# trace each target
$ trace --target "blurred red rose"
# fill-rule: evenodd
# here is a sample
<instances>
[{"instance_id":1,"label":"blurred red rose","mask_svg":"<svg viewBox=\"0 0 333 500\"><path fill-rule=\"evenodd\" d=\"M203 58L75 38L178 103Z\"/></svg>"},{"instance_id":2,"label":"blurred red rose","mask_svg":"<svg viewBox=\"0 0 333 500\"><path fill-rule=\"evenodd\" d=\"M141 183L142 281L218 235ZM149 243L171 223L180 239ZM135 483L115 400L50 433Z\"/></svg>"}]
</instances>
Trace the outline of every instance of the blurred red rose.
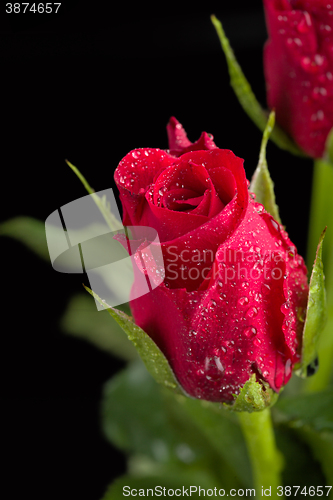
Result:
<instances>
[{"instance_id":1,"label":"blurred red rose","mask_svg":"<svg viewBox=\"0 0 333 500\"><path fill-rule=\"evenodd\" d=\"M269 38L264 50L264 68L267 87L267 97L269 108L275 109L277 122L310 157L322 157L325 147L326 138L333 125L333 10L332 3L327 0L264 0L264 5Z\"/></svg>"}]
</instances>

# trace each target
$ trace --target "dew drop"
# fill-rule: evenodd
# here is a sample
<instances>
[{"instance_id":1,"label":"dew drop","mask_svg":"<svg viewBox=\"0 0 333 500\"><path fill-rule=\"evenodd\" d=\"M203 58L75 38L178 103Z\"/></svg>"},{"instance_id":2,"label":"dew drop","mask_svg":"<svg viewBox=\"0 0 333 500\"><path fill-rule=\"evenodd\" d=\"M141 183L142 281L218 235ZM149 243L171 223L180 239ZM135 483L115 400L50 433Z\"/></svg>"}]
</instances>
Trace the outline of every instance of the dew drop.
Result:
<instances>
[{"instance_id":1,"label":"dew drop","mask_svg":"<svg viewBox=\"0 0 333 500\"><path fill-rule=\"evenodd\" d=\"M238 304L241 306L247 305L249 301L248 297L244 296L245 297L241 297L238 301Z\"/></svg>"},{"instance_id":2,"label":"dew drop","mask_svg":"<svg viewBox=\"0 0 333 500\"><path fill-rule=\"evenodd\" d=\"M320 54L315 54L314 56L310 58L311 57L306 56L301 59L301 65L304 70L308 73L312 74L316 74L324 70L326 66L326 57Z\"/></svg>"},{"instance_id":3,"label":"dew drop","mask_svg":"<svg viewBox=\"0 0 333 500\"><path fill-rule=\"evenodd\" d=\"M258 310L257 308L253 306L254 307L250 307L247 312L246 315L249 318L253 318L258 315Z\"/></svg>"},{"instance_id":4,"label":"dew drop","mask_svg":"<svg viewBox=\"0 0 333 500\"><path fill-rule=\"evenodd\" d=\"M196 398L201 399L203 395L203 392L201 388L198 387L194 389L196 390L194 391Z\"/></svg>"},{"instance_id":5,"label":"dew drop","mask_svg":"<svg viewBox=\"0 0 333 500\"><path fill-rule=\"evenodd\" d=\"M249 327L245 329L243 333L244 333L245 336L249 338L254 336L258 333L257 332L256 328L252 327Z\"/></svg>"},{"instance_id":6,"label":"dew drop","mask_svg":"<svg viewBox=\"0 0 333 500\"><path fill-rule=\"evenodd\" d=\"M270 219L272 226L273 224L274 229L278 231L279 229L279 224L272 218Z\"/></svg>"},{"instance_id":7,"label":"dew drop","mask_svg":"<svg viewBox=\"0 0 333 500\"><path fill-rule=\"evenodd\" d=\"M292 360L290 359L288 359L285 365L285 377L288 378L290 377L292 369Z\"/></svg>"},{"instance_id":8,"label":"dew drop","mask_svg":"<svg viewBox=\"0 0 333 500\"><path fill-rule=\"evenodd\" d=\"M326 98L327 94L327 92L326 88L322 87L315 87L312 92L312 94L311 94L313 99L318 100Z\"/></svg>"},{"instance_id":9,"label":"dew drop","mask_svg":"<svg viewBox=\"0 0 333 500\"><path fill-rule=\"evenodd\" d=\"M287 301L283 303L281 307L281 312L286 312L284 313L288 312L288 311L290 307L290 305L288 301Z\"/></svg>"},{"instance_id":10,"label":"dew drop","mask_svg":"<svg viewBox=\"0 0 333 500\"><path fill-rule=\"evenodd\" d=\"M211 380L215 381L219 379L223 376L225 370L219 356L215 355L213 356L208 356L205 358L204 365L204 369L205 375L207 380Z\"/></svg>"}]
</instances>

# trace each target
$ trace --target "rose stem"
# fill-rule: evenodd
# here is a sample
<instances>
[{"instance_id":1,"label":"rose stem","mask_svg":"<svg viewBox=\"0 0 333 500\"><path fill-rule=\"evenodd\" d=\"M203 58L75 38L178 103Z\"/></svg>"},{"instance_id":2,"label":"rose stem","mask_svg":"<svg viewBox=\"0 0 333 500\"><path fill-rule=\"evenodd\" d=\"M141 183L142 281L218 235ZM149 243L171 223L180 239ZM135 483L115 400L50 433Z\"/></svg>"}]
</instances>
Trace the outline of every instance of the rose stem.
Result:
<instances>
[{"instance_id":1,"label":"rose stem","mask_svg":"<svg viewBox=\"0 0 333 500\"><path fill-rule=\"evenodd\" d=\"M239 418L244 437L246 442L252 468L253 479L257 497L262 497L262 490L270 489L271 493L270 498L283 498L276 494L281 491L276 488L283 485L280 474L283 464L282 456L276 446L274 433L270 410L271 409L267 408L264 410L251 413L245 412L239 412Z\"/></svg>"},{"instance_id":2,"label":"rose stem","mask_svg":"<svg viewBox=\"0 0 333 500\"><path fill-rule=\"evenodd\" d=\"M318 353L319 357L319 369L317 373L306 381L304 389L307 392L312 392L319 391L327 387L332 375L333 343L333 165L322 160L314 160L314 167L310 213L307 255L307 263L309 274L311 272L320 235L326 225L327 227L323 247L323 259L325 278L325 282L327 294L328 318L326 325L320 336Z\"/></svg>"}]
</instances>

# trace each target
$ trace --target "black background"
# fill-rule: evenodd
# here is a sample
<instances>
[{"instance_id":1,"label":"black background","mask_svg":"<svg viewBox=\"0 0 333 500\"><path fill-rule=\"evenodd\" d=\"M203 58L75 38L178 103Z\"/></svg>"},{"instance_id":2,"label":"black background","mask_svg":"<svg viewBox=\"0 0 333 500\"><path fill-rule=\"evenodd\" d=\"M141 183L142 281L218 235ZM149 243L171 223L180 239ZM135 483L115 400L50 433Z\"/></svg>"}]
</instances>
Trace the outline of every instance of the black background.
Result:
<instances>
[{"instance_id":1,"label":"black background","mask_svg":"<svg viewBox=\"0 0 333 500\"><path fill-rule=\"evenodd\" d=\"M178 2L110 5L99 1L93 2L73 0L62 3L58 14L5 14L4 4L0 18L1 118L1 221L16 215L29 215L42 220L60 206L86 194L80 183L64 162L65 157L78 167L96 191L113 187L113 173L120 159L129 151L137 147L167 148L166 123L173 114L186 128L190 140L195 141L203 130L212 133L218 146L229 149L244 159L248 178L252 175L258 159L261 134L241 109L230 87L225 60L210 18L212 12L221 19L240 63L261 103L265 106L265 88L262 65L262 48L267 37L261 0L205 2L204 6L193 1L189 9ZM2 306L1 311L2 359L1 396L4 421L1 450L6 464L3 484L11 489L6 498L20 498L29 493L35 498L100 499L111 480L125 470L125 457L105 441L99 427L99 401L102 384L123 366L122 362L79 340L61 334L58 323L70 296L81 289L82 276L60 274L16 242L4 237L1 241L2 269ZM312 171L311 162L297 159L269 144L268 161L283 222L300 252L304 254Z\"/></svg>"}]
</instances>

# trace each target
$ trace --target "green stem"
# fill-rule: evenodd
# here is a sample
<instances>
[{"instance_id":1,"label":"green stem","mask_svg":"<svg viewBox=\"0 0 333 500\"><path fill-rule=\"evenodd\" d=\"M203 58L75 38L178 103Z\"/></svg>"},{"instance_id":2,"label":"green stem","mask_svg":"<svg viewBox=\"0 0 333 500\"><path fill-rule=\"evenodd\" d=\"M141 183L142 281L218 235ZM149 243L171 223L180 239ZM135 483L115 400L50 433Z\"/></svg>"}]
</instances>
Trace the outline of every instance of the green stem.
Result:
<instances>
[{"instance_id":1,"label":"green stem","mask_svg":"<svg viewBox=\"0 0 333 500\"><path fill-rule=\"evenodd\" d=\"M329 163L322 160L315 160L314 169L308 240L307 263L309 273L312 268L317 246L321 232L327 225L327 230L323 246L323 259L327 296L328 316L328 320L320 338L318 350L319 360L319 370L315 375L306 381L305 386L305 391L310 392L319 391L327 387L331 379L332 375L333 343L333 166Z\"/></svg>"},{"instance_id":2,"label":"green stem","mask_svg":"<svg viewBox=\"0 0 333 500\"><path fill-rule=\"evenodd\" d=\"M279 492L278 487L283 485L280 473L283 465L283 460L281 455L276 446L274 433L270 410L268 407L266 410L251 413L245 412L238 413L241 426L247 446L252 468L253 479L257 497L263 497L263 491L268 489L272 494L266 496L277 499L282 497L277 495Z\"/></svg>"}]
</instances>

